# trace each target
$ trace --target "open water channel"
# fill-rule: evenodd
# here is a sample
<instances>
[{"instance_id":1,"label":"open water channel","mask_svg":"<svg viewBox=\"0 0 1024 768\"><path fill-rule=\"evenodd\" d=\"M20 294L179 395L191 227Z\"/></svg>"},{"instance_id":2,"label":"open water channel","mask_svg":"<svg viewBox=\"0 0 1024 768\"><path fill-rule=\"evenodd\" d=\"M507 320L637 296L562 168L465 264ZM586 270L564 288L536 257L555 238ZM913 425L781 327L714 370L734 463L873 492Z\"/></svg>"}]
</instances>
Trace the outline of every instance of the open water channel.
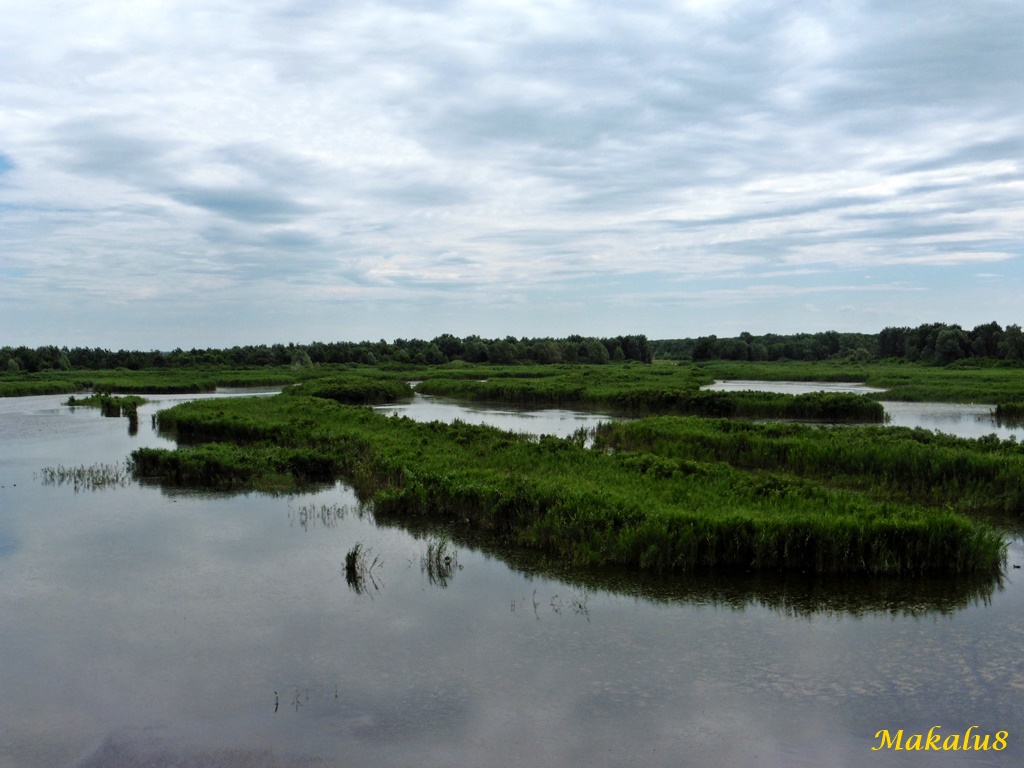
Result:
<instances>
[{"instance_id":1,"label":"open water channel","mask_svg":"<svg viewBox=\"0 0 1024 768\"><path fill-rule=\"evenodd\" d=\"M142 445L170 445L150 428L150 414L180 398L161 397L141 409L140 429L132 436L125 419L103 419L96 410L64 407L57 396L0 400L0 768L222 766L887 766L1019 765L1024 757L1024 573L1019 523L1005 522L1011 542L1006 573L995 579L824 579L810 575L718 574L663 578L613 571L566 574L537 557L452 532L456 566L442 579L423 563L428 542L441 533L367 515L343 484L296 496L200 494L127 482L97 491L44 481L43 467L114 464ZM392 409L415 417L483 421L530 432L568 434L601 418L592 414L472 409L418 397L413 404ZM961 734L974 725L973 735L989 735L990 750L916 753L881 749L875 732ZM348 587L343 570L344 554L358 541L382 560L360 593ZM993 750L999 731L1006 731L1006 749Z\"/></svg>"}]
</instances>

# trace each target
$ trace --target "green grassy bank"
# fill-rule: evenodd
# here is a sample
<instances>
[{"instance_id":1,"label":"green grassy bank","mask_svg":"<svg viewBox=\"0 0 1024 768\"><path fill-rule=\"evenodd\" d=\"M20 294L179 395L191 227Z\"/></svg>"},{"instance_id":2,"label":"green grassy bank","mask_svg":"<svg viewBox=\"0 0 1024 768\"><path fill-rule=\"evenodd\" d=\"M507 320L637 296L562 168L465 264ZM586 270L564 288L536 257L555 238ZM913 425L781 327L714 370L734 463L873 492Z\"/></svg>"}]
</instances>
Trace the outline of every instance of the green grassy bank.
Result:
<instances>
[{"instance_id":1,"label":"green grassy bank","mask_svg":"<svg viewBox=\"0 0 1024 768\"><path fill-rule=\"evenodd\" d=\"M284 394L299 397L303 396L316 397L331 400L342 404L361 405L389 403L412 398L413 390L405 380L377 378L369 375L354 375L350 374L324 377L291 386L284 390Z\"/></svg>"},{"instance_id":2,"label":"green grassy bank","mask_svg":"<svg viewBox=\"0 0 1024 768\"><path fill-rule=\"evenodd\" d=\"M918 363L890 362L857 363L824 361L820 362L789 361L785 362L718 362L680 365L692 365L713 379L787 381L856 382L887 391L869 396L878 400L922 402L942 402L996 404L1020 399L1024 392L1024 368L1014 367L972 365L964 362L943 367Z\"/></svg>"},{"instance_id":3,"label":"green grassy bank","mask_svg":"<svg viewBox=\"0 0 1024 768\"><path fill-rule=\"evenodd\" d=\"M147 402L145 398L137 395L114 396L103 393L97 393L82 398L70 397L65 405L76 407L92 407L99 408L104 416L111 417L119 417L123 415L133 418L137 418L138 407Z\"/></svg>"},{"instance_id":4,"label":"green grassy bank","mask_svg":"<svg viewBox=\"0 0 1024 768\"><path fill-rule=\"evenodd\" d=\"M772 424L690 418L652 417L634 421L602 424L595 432L595 448L608 451L647 454L675 461L725 462L739 469L778 472L867 493L876 498L970 511L1024 514L1024 444L987 437L976 439L959 438L922 429L864 426L829 429L797 424Z\"/></svg>"},{"instance_id":5,"label":"green grassy bank","mask_svg":"<svg viewBox=\"0 0 1024 768\"><path fill-rule=\"evenodd\" d=\"M293 369L288 367L241 369L209 367L192 369L163 369L96 371L49 371L0 375L0 397L10 397L55 394L73 394L89 391L103 392L113 394L187 394L213 392L219 387L243 387L282 386L303 381L314 375L329 375L334 369L317 370L315 374L309 369Z\"/></svg>"},{"instance_id":6,"label":"green grassy bank","mask_svg":"<svg viewBox=\"0 0 1024 768\"><path fill-rule=\"evenodd\" d=\"M201 487L287 489L303 483L343 478L382 514L437 517L484 529L578 565L617 564L660 570L690 570L707 567L893 574L995 570L1005 557L1003 539L995 530L949 510L881 500L809 479L738 469L726 463L673 458L649 453L612 453L584 448L581 440L543 439L535 441L487 427L414 422L318 398L284 395L275 397L204 401L180 405L159 414L161 428L174 430L181 441L204 443L175 450L141 449L131 454L132 471L140 477Z\"/></svg>"},{"instance_id":7,"label":"green grassy bank","mask_svg":"<svg viewBox=\"0 0 1024 768\"><path fill-rule=\"evenodd\" d=\"M829 361L728 362L716 361L699 363L660 361L647 365L633 362L598 365L566 364L473 364L459 361L442 365L419 365L392 363L234 368L214 365L177 368L82 370L0 373L0 396L76 393L90 389L119 394L211 392L218 387L281 386L329 377L353 376L400 381L418 380L420 392L458 398L541 406L554 405L634 411L690 413L713 416L705 402L688 400L686 396L717 379L734 379L857 382L887 390L870 399L999 404L1020 402L1024 396L1024 368L960 363L944 367L915 363L885 361L868 363ZM778 404L752 401L737 405L739 415L758 417L812 418L816 416L780 414Z\"/></svg>"},{"instance_id":8,"label":"green grassy bank","mask_svg":"<svg viewBox=\"0 0 1024 768\"><path fill-rule=\"evenodd\" d=\"M994 414L997 420L1010 424L1017 424L1024 423L1024 402L1005 402L997 405Z\"/></svg>"},{"instance_id":9,"label":"green grassy bank","mask_svg":"<svg viewBox=\"0 0 1024 768\"><path fill-rule=\"evenodd\" d=\"M696 366L664 364L649 366L635 365L613 366L531 366L518 369L501 368L492 372L487 366L430 370L419 373L425 379L415 386L418 393L469 401L501 403L537 407L571 407L599 409L628 413L672 413L719 417L766 418L844 422L882 422L885 410L876 402L862 396L842 393L812 393L796 396L762 392L723 392L701 391L700 387L715 379Z\"/></svg>"}]
</instances>

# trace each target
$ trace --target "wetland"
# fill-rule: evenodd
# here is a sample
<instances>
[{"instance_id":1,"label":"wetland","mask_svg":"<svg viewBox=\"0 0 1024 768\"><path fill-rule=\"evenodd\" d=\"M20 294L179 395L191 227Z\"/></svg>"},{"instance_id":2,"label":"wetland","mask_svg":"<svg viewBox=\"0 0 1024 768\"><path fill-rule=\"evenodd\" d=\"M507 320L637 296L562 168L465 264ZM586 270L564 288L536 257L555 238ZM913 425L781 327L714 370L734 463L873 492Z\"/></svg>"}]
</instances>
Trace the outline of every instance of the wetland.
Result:
<instances>
[{"instance_id":1,"label":"wetland","mask_svg":"<svg viewBox=\"0 0 1024 768\"><path fill-rule=\"evenodd\" d=\"M692 463L707 465L701 478L724 497L780 495L821 502L816 454L842 458L840 447L811 435L863 429L862 453L846 454L848 482L829 481L846 504L957 506L957 514L998 534L1007 554L1001 566L875 575L800 568L646 568L602 558L591 561L431 509L429 486L390 487L363 467L334 474L357 451L348 443L326 468L282 430L269 435L292 455L271 455L254 470L272 486L260 493L245 476L223 484L123 478L121 463L139 451L190 451L210 435L160 432L152 417L181 400L195 401L183 410L232 433L230 444L244 450L270 413L249 424L252 408L297 409L324 441L341 439L324 426L366 389L325 388L257 399L145 393L134 433L126 418L104 418L98 409L66 406L67 394L0 399L0 686L18 695L0 698L0 766L281 765L392 765L423 761L470 765L818 765L905 764L900 753L871 752L878 730L1010 732L1006 750L936 757L941 765L1011 765L1021 759L1024 625L1021 518L1012 483L997 484L1015 469L1011 440L958 441L935 434L930 424L826 428L631 412L626 399L601 412L573 405L411 395L358 412L350 431L363 439L400 424L431 455L444 447L444 470L466 487L483 469L466 457L503 451L532 462L544 450L585 478L588 451L616 460L615 482L671 476ZM959 485L928 484L931 500L892 473L880 479L862 467L878 452L910 457L912 444L953 465ZM802 470L768 476L779 468L749 468L753 455L770 460L796 441L805 446ZM404 451L405 437L389 447L421 481L436 470ZM347 576L346 557L356 547L369 556L357 589ZM509 439L480 424L551 439ZM685 375L704 386L715 378L687 368ZM679 446L698 444L705 453L678 455ZM481 375L455 369L438 378ZM589 501L609 498L600 485ZM74 484L75 474L102 482Z\"/></svg>"}]
</instances>

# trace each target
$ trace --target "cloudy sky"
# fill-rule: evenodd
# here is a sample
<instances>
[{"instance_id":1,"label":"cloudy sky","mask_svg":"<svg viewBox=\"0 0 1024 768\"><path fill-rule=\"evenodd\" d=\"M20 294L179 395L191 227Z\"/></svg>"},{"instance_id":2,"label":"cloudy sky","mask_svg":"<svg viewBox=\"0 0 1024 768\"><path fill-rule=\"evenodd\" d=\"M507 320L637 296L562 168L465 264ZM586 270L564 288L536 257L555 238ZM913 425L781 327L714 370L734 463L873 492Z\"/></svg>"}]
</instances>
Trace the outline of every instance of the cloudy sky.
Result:
<instances>
[{"instance_id":1,"label":"cloudy sky","mask_svg":"<svg viewBox=\"0 0 1024 768\"><path fill-rule=\"evenodd\" d=\"M48 344L140 349L478 334L486 337L645 334L650 338L828 330L866 331L925 322L1024 323L1024 3L1014 0L784 2L769 0L493 0L489 2L318 0L0 0L0 344Z\"/></svg>"}]
</instances>

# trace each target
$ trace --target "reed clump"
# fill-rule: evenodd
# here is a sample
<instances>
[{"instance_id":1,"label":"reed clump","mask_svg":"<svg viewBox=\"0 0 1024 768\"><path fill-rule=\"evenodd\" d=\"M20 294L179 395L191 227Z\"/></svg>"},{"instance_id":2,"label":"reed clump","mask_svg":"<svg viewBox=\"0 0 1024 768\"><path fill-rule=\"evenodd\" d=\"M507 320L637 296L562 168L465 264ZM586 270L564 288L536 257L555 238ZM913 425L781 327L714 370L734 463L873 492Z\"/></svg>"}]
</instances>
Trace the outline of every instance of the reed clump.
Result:
<instances>
[{"instance_id":1,"label":"reed clump","mask_svg":"<svg viewBox=\"0 0 1024 768\"><path fill-rule=\"evenodd\" d=\"M349 587L358 594L364 594L371 589L378 590L380 585L376 577L375 570L383 564L380 556L375 554L361 542L357 542L345 555L344 566L346 581Z\"/></svg>"},{"instance_id":2,"label":"reed clump","mask_svg":"<svg viewBox=\"0 0 1024 768\"><path fill-rule=\"evenodd\" d=\"M109 464L103 463L89 466L81 465L68 468L62 465L44 467L40 472L43 484L48 485L71 485L76 492L82 490L99 490L126 486L131 480L131 474L128 467L120 463Z\"/></svg>"},{"instance_id":3,"label":"reed clump","mask_svg":"<svg viewBox=\"0 0 1024 768\"><path fill-rule=\"evenodd\" d=\"M431 584L445 589L456 571L462 569L458 562L458 554L452 544L451 539L446 536L430 537L427 544L425 551L421 557L421 571Z\"/></svg>"},{"instance_id":4,"label":"reed clump","mask_svg":"<svg viewBox=\"0 0 1024 768\"><path fill-rule=\"evenodd\" d=\"M158 478L167 485L200 487L221 490L236 490L253 489L274 492L304 489L320 484L334 482L340 473L336 459L306 447L287 448L270 443L259 443L242 446L229 443L208 443L180 448L174 452L155 448L141 448L134 451L128 460L128 469L133 475L142 479Z\"/></svg>"},{"instance_id":5,"label":"reed clump","mask_svg":"<svg viewBox=\"0 0 1024 768\"><path fill-rule=\"evenodd\" d=\"M289 519L293 516L303 530L317 527L334 528L345 518L350 511L348 507L336 504L304 504L295 509L289 508Z\"/></svg>"},{"instance_id":6,"label":"reed clump","mask_svg":"<svg viewBox=\"0 0 1024 768\"><path fill-rule=\"evenodd\" d=\"M1024 423L1024 402L1005 402L997 404L994 410L994 416L998 422L1015 425Z\"/></svg>"},{"instance_id":7,"label":"reed clump","mask_svg":"<svg viewBox=\"0 0 1024 768\"><path fill-rule=\"evenodd\" d=\"M226 477L233 488L261 487L261 473L291 472L289 458L299 452L353 485L358 495L381 515L426 516L486 530L516 543L540 549L574 564L621 564L656 570L688 570L713 567L831 572L908 573L997 570L1006 552L1002 536L989 527L946 508L929 508L912 500L881 499L812 478L764 470L750 471L722 461L582 447L577 441L546 437L539 440L465 423L420 423L322 399L294 396L191 402L160 413L160 425L199 445L176 450L142 449L132 454L132 471L170 483L219 484ZM246 467L245 473L232 474L234 466Z\"/></svg>"},{"instance_id":8,"label":"reed clump","mask_svg":"<svg viewBox=\"0 0 1024 768\"><path fill-rule=\"evenodd\" d=\"M413 397L413 392L407 382L391 379L373 378L363 375L349 375L327 377L294 385L286 389L284 393L295 396L308 396L328 399L342 404L361 405L389 403Z\"/></svg>"},{"instance_id":9,"label":"reed clump","mask_svg":"<svg viewBox=\"0 0 1024 768\"><path fill-rule=\"evenodd\" d=\"M81 406L99 408L103 416L116 418L122 416L126 416L130 419L137 419L139 406L148 402L145 398L137 395L115 396L108 393L95 393L79 399L72 395L66 402L67 406L77 407Z\"/></svg>"},{"instance_id":10,"label":"reed clump","mask_svg":"<svg viewBox=\"0 0 1024 768\"><path fill-rule=\"evenodd\" d=\"M664 461L723 462L740 469L779 472L869 492L877 497L936 506L947 505L960 510L997 511L1024 514L1024 445L990 437L971 439L954 437L921 429L861 426L826 429L797 424L773 424L671 417L652 417L635 421L601 424L594 432L594 446L600 450L657 457Z\"/></svg>"}]
</instances>

